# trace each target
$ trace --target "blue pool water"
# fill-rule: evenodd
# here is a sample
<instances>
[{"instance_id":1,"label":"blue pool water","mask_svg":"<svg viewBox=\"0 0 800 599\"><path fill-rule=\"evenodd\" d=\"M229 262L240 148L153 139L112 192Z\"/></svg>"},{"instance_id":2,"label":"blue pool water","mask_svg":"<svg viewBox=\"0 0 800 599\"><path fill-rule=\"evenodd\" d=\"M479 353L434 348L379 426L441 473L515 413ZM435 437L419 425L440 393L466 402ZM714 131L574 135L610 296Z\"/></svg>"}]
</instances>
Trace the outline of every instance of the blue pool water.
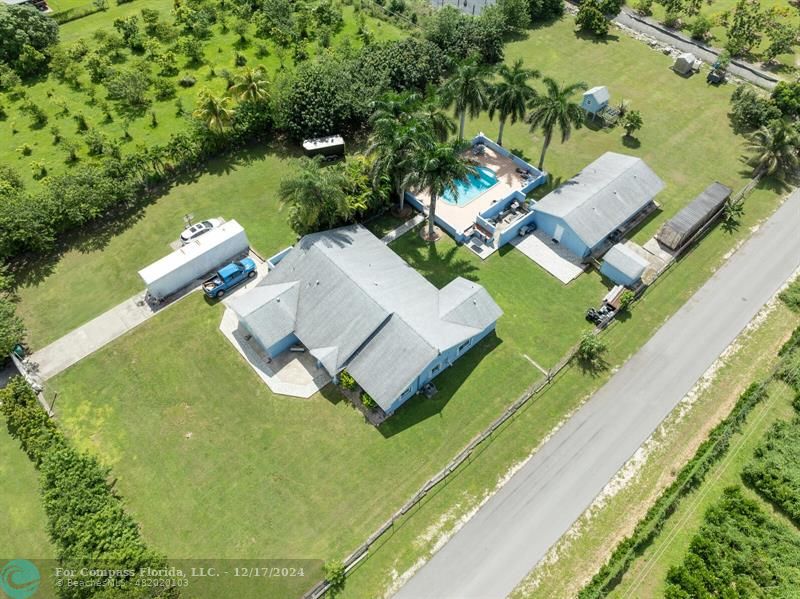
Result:
<instances>
[{"instance_id":1,"label":"blue pool water","mask_svg":"<svg viewBox=\"0 0 800 599\"><path fill-rule=\"evenodd\" d=\"M454 194L450 191L445 192L441 199L448 204L463 206L469 203L482 193L493 186L497 183L497 179L493 171L486 167L477 167L478 171L476 175L469 175L467 179L456 181L456 193Z\"/></svg>"}]
</instances>

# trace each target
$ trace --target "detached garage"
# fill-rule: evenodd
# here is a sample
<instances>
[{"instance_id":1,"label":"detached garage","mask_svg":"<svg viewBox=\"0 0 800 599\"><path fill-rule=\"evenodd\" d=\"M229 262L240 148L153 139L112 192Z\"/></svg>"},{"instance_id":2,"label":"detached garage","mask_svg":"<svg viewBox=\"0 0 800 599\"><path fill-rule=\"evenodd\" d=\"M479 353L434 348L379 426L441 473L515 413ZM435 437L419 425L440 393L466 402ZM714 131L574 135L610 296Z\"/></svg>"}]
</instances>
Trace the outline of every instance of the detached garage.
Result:
<instances>
[{"instance_id":1,"label":"detached garage","mask_svg":"<svg viewBox=\"0 0 800 599\"><path fill-rule=\"evenodd\" d=\"M604 247L605 242L619 240L631 226L646 214L655 209L654 198L664 187L663 181L639 158L612 152L607 152L571 179L536 203L533 209L537 228L580 258L586 258Z\"/></svg>"}]
</instances>

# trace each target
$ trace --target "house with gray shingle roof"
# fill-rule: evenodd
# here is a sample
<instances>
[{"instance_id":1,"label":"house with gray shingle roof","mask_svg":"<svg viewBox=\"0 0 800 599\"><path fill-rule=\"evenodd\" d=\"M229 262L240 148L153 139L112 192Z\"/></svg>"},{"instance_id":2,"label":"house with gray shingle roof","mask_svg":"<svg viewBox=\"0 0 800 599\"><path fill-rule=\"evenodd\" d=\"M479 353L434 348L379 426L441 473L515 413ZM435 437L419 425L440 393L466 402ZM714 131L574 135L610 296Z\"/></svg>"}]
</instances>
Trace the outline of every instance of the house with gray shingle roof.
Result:
<instances>
[{"instance_id":1,"label":"house with gray shingle roof","mask_svg":"<svg viewBox=\"0 0 800 599\"><path fill-rule=\"evenodd\" d=\"M390 414L494 329L502 311L483 287L460 276L439 290L364 227L355 225L302 237L257 287L229 300L228 305L238 317L240 326L255 339L268 356L273 357L301 343L334 379L345 369L386 413Z\"/></svg>"},{"instance_id":2,"label":"house with gray shingle roof","mask_svg":"<svg viewBox=\"0 0 800 599\"><path fill-rule=\"evenodd\" d=\"M536 203L533 209L536 226L550 236L552 240L564 246L581 259L587 257L608 240L616 241L626 227L646 210L653 207L654 198L664 187L663 181L639 158L608 151L570 179Z\"/></svg>"}]
</instances>

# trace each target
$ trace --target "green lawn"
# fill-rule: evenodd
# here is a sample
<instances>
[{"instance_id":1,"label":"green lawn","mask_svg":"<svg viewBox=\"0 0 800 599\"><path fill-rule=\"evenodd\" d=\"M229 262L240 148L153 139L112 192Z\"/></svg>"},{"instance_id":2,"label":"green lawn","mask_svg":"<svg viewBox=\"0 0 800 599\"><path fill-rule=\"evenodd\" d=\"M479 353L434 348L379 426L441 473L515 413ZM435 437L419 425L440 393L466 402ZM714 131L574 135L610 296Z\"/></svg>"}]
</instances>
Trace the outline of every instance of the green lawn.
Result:
<instances>
[{"instance_id":1,"label":"green lawn","mask_svg":"<svg viewBox=\"0 0 800 599\"><path fill-rule=\"evenodd\" d=\"M46 520L39 493L38 473L17 442L10 437L3 420L0 425L0 513L0 562L10 559L22 558L31 559L51 559L55 554L46 532Z\"/></svg>"},{"instance_id":2,"label":"green lawn","mask_svg":"<svg viewBox=\"0 0 800 599\"><path fill-rule=\"evenodd\" d=\"M56 260L49 258L27 270L19 290L20 299L19 312L29 328L29 344L34 348L43 346L143 289L137 270L170 252L169 243L176 239L183 227L183 215L193 213L196 220L218 216L237 220L244 226L253 247L267 257L293 243L295 238L286 221L286 212L281 210L278 189L281 179L291 173L291 160L296 154L294 149L277 145L255 148L239 153L234 157L212 161L200 176L176 184L156 202L121 222L112 224L107 231L90 229Z\"/></svg>"},{"instance_id":3,"label":"green lawn","mask_svg":"<svg viewBox=\"0 0 800 599\"><path fill-rule=\"evenodd\" d=\"M177 115L176 102L179 98L186 113L191 113L199 90L205 86L220 96L225 91L227 83L220 73L226 69L235 74L239 69L234 64L234 55L237 51L246 57L248 66L263 64L273 80L280 64L274 43L254 38L252 26L248 34L248 42L243 46L238 46L238 35L233 32L221 33L220 24L212 26L212 37L204 41L205 64L199 67L188 67L185 56L178 53L179 74L167 78L175 84L176 98L154 102L144 111L127 115L131 119L129 129L132 139L126 140L123 134L127 112L113 109L113 122L106 122L99 103L90 101L89 90L95 87L97 100L105 99L105 86L92 84L87 73L83 73L79 90L59 81L52 75L25 85L26 99L3 102L8 116L0 121L0 138L6 143L0 144L0 161L14 167L32 190L40 184L34 180L32 163L43 161L49 174L58 174L69 169L63 144L54 145L50 128L59 127L63 139L76 142L80 147L80 161L85 162L92 160L74 119L76 114L84 114L90 128L97 128L110 139L120 140L122 153L133 152L141 145L165 143L172 134L190 127L185 117ZM160 10L162 20L173 22L170 13L173 4L171 0L138 0L118 6L111 2L107 11L93 14L62 25L60 31L61 44L67 47L81 38L92 48L98 43L91 37L95 30L113 31L113 20L139 14L144 7ZM346 38L353 47L361 45L355 34L359 25L352 6L343 6L344 26L330 42L335 46ZM398 39L406 34L390 24L368 17L367 26L375 35L376 41ZM20 106L28 100L38 104L48 116L48 123L40 128L34 126L30 117L20 112ZM177 81L188 73L198 79L194 87L186 88L177 85ZM259 45L266 45L269 55L259 58L256 51ZM126 61L120 67L129 66L135 57L125 51ZM293 67L290 51L283 60L287 68ZM67 106L70 114L62 114L58 105L61 101ZM21 150L26 145L32 149L31 155L24 155ZM155 113L158 126L152 127L151 112ZM310 44L309 52L319 51L316 44ZM161 42L164 50L173 44ZM228 16L229 26L233 24L232 16ZM148 95L153 100L152 89Z\"/></svg>"},{"instance_id":4,"label":"green lawn","mask_svg":"<svg viewBox=\"0 0 800 599\"><path fill-rule=\"evenodd\" d=\"M506 312L496 331L435 380L439 393L432 399L414 398L379 429L374 428L331 387L308 400L272 395L218 330L223 306L209 306L198 294L192 295L50 381L50 391L59 392L58 417L67 434L81 447L97 452L119 479L117 486L150 542L173 558L197 556L234 557L290 556L325 559L347 553L541 374L521 355L523 351L547 366L556 360L587 326L582 317L583 303L598 301L605 289L597 276L588 276L576 285L560 288L519 253L494 257L483 264L447 240L431 249L412 233L398 241L396 249L440 286L459 274L482 282Z\"/></svg>"},{"instance_id":5,"label":"green lawn","mask_svg":"<svg viewBox=\"0 0 800 599\"><path fill-rule=\"evenodd\" d=\"M725 12L734 10L737 0L711 0L701 4L700 13L706 16L716 23L720 16ZM758 4L764 9L777 8L788 12L788 20L800 26L800 13L792 6L788 0L759 0ZM777 59L779 65L774 69L775 74L789 76L797 67L798 54L780 55ZM720 25L715 25L711 30L713 37L709 45L722 49L727 41L726 28ZM652 17L660 22L664 20L666 11L662 5L654 2L652 6L653 13ZM769 39L764 35L761 43L755 50L753 60L757 63L763 53L769 45ZM688 37L688 26L694 21L695 17L682 17L687 27L683 31ZM628 1L628 5L635 5L635 2Z\"/></svg>"}]
</instances>

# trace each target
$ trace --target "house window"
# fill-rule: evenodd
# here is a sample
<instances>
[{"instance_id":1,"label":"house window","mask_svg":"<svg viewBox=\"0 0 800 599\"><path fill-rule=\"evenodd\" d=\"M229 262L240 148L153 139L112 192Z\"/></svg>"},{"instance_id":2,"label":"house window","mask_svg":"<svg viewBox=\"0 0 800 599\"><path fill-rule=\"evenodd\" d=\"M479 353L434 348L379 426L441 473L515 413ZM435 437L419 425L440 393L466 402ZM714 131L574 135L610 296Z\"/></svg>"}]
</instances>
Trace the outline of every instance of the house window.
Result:
<instances>
[{"instance_id":1,"label":"house window","mask_svg":"<svg viewBox=\"0 0 800 599\"><path fill-rule=\"evenodd\" d=\"M457 350L458 353L460 353L471 344L470 343L471 340L468 339L460 345L459 346Z\"/></svg>"},{"instance_id":2,"label":"house window","mask_svg":"<svg viewBox=\"0 0 800 599\"><path fill-rule=\"evenodd\" d=\"M431 373L433 375L437 373L441 370L441 366L442 365L438 364L432 368Z\"/></svg>"}]
</instances>

